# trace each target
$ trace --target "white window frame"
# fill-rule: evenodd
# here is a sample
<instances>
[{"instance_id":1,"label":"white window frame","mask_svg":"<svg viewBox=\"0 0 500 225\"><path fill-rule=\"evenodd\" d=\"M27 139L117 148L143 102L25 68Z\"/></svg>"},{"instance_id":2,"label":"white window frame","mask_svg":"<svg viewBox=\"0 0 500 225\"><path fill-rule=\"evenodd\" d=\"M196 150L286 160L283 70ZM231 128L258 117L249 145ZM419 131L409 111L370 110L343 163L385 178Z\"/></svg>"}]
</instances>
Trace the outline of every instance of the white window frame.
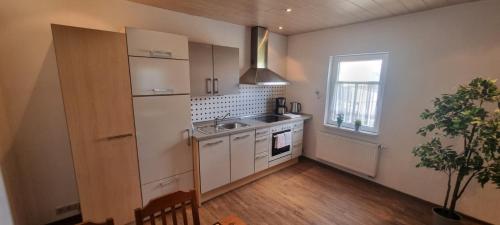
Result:
<instances>
[{"instance_id":1,"label":"white window frame","mask_svg":"<svg viewBox=\"0 0 500 225\"><path fill-rule=\"evenodd\" d=\"M329 62L328 77L326 94L327 92L324 116L324 126L334 128L339 128L345 130L354 130L354 123L350 124L343 124L339 127L337 126L336 115L331 116L330 109L334 96L336 84L337 84L339 75L339 63L345 61L359 61L378 60L382 60L381 72L377 97L376 111L374 127L361 126L359 132L367 134L378 135L382 110L382 105L385 82L386 75L389 56L389 52L379 52L377 53L354 54L331 56Z\"/></svg>"}]
</instances>

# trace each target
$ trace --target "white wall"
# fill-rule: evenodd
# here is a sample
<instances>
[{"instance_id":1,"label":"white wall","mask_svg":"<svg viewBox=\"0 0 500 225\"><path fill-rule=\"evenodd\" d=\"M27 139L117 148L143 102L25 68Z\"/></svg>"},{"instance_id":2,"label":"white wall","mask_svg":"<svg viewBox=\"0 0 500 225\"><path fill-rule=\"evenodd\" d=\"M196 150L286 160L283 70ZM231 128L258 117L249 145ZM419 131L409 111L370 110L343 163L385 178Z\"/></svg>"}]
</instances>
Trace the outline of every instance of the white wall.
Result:
<instances>
[{"instance_id":1,"label":"white wall","mask_svg":"<svg viewBox=\"0 0 500 225\"><path fill-rule=\"evenodd\" d=\"M0 87L5 98L6 114L12 128L13 144L7 151L11 163L4 172L5 181L12 193L12 206L17 224L42 224L61 218L55 216L54 208L78 201L69 143L57 74L57 69L51 35L50 24L54 23L114 31L124 31L124 25L175 33L188 36L191 41L204 42L240 48L240 69L242 73L249 67L250 29L242 26L174 12L142 5L124 0L43 0L4 0L0 9ZM282 74L286 73L285 59L287 46L287 37L271 34L269 50L271 55L269 62L272 69Z\"/></svg>"},{"instance_id":2,"label":"white wall","mask_svg":"<svg viewBox=\"0 0 500 225\"><path fill-rule=\"evenodd\" d=\"M304 112L313 114L313 122L306 123L305 142L305 154L314 159L319 146L328 146L328 143L318 143L318 135L325 130L322 125L325 101L325 92L329 57L341 54L378 52L390 52L387 78L383 103L380 135L376 137L356 136L358 138L381 143L388 148L381 154L379 173L375 181L389 187L428 201L442 204L446 177L427 169L415 168L416 160L411 153L412 148L423 140L416 134L417 129L424 124L418 116L425 108L431 106L431 100L442 93L453 92L458 85L466 83L477 76L500 78L500 1L490 0L459 5L423 12L314 32L290 36L288 42L287 78L294 82L286 89L289 100L302 102ZM500 192L491 185L482 190L478 185L473 185L461 201L459 207L461 212L495 224L499 224ZM319 97L313 92L320 91Z\"/></svg>"}]
</instances>

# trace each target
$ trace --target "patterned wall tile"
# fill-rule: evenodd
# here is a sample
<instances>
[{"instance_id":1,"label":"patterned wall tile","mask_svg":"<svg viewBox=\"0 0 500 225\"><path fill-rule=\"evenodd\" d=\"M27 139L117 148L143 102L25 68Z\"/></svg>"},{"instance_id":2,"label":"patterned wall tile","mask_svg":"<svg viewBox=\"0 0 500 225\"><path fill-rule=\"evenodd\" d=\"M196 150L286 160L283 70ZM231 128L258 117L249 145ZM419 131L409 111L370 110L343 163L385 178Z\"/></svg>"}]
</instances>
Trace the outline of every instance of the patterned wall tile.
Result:
<instances>
[{"instance_id":1,"label":"patterned wall tile","mask_svg":"<svg viewBox=\"0 0 500 225\"><path fill-rule=\"evenodd\" d=\"M264 86L244 85L240 85L240 94L217 96L213 96L191 97L191 106L192 122L198 122L212 120L218 117L223 116L227 113L231 113L231 117L235 117L258 114L269 113L274 110L274 99L277 97L281 97L285 95L285 86Z\"/></svg>"}]
</instances>

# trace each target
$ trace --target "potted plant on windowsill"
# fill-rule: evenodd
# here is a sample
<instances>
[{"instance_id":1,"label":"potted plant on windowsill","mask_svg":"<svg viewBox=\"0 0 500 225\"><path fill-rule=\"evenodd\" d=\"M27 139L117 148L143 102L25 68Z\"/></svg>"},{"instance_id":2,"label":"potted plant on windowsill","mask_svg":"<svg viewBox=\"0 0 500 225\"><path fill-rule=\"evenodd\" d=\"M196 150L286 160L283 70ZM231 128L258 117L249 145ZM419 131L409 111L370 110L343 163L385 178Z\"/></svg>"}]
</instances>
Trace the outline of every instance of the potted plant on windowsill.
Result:
<instances>
[{"instance_id":1,"label":"potted plant on windowsill","mask_svg":"<svg viewBox=\"0 0 500 225\"><path fill-rule=\"evenodd\" d=\"M447 177L447 187L443 205L439 208L433 208L433 221L435 225L450 224L460 224L461 217L456 212L456 204L474 178L483 186L490 182L500 187L500 150L499 146L500 132L500 94L495 80L488 80L477 77L466 86L460 86L455 94L446 94L434 100L434 108L430 110L426 109L420 117L425 120L430 120L431 123L419 129L417 133L425 137L430 136L431 140L414 148L412 153L420 159L416 167L426 167L445 173ZM460 146L448 146L442 143L442 139L459 139Z\"/></svg>"},{"instance_id":2,"label":"potted plant on windowsill","mask_svg":"<svg viewBox=\"0 0 500 225\"><path fill-rule=\"evenodd\" d=\"M340 127L341 127L341 125L344 119L344 115L343 113L339 113L339 115L338 113L336 118L337 126Z\"/></svg>"},{"instance_id":3,"label":"potted plant on windowsill","mask_svg":"<svg viewBox=\"0 0 500 225\"><path fill-rule=\"evenodd\" d=\"M355 131L358 132L359 132L359 130L362 124L362 121L358 119L356 120L355 121Z\"/></svg>"}]
</instances>

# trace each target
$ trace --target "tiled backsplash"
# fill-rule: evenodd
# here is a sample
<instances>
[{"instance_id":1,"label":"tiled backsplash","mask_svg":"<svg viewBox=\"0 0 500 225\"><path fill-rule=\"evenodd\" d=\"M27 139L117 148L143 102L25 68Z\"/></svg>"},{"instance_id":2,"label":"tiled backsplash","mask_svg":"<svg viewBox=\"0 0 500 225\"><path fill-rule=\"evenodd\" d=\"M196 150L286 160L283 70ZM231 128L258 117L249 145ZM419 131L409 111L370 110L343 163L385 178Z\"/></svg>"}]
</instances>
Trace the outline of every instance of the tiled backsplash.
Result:
<instances>
[{"instance_id":1,"label":"tiled backsplash","mask_svg":"<svg viewBox=\"0 0 500 225\"><path fill-rule=\"evenodd\" d=\"M219 116L223 116L227 113L231 113L230 117L236 117L256 114L269 113L273 111L274 107L274 98L284 96L285 92L285 86L264 86L244 85L240 85L240 94L216 96L191 97L191 106L192 122L198 122L212 120Z\"/></svg>"}]
</instances>

